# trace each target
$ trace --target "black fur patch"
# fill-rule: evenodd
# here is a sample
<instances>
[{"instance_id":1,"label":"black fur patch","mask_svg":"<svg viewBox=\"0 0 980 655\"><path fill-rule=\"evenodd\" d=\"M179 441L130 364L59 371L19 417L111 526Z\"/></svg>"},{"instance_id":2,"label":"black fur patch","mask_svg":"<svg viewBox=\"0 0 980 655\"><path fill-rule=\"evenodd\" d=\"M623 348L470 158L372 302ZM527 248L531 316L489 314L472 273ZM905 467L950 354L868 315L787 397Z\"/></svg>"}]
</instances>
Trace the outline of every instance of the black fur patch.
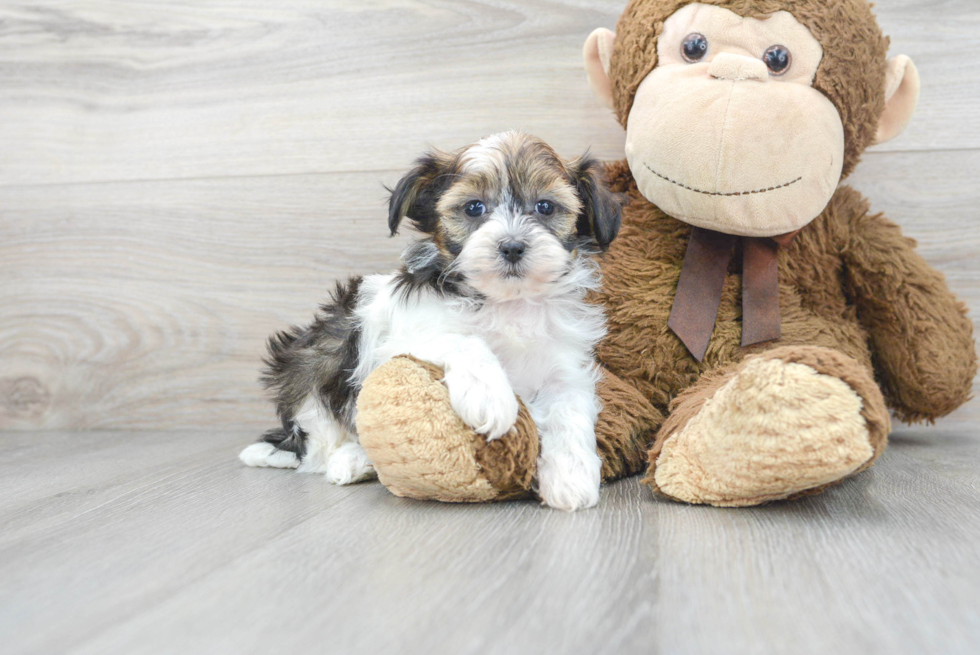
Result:
<instances>
[{"instance_id":1,"label":"black fur patch","mask_svg":"<svg viewBox=\"0 0 980 655\"><path fill-rule=\"evenodd\" d=\"M340 422L353 429L356 398L359 389L351 381L351 373L357 367L360 331L354 316L361 277L352 277L346 284L338 283L330 301L321 306L312 324L306 327L294 327L271 336L268 343L268 355L262 381L275 395L278 416L283 422L283 431L288 432L296 415L309 395L316 390L322 403Z\"/></svg>"},{"instance_id":2,"label":"black fur patch","mask_svg":"<svg viewBox=\"0 0 980 655\"><path fill-rule=\"evenodd\" d=\"M587 155L580 161L575 173L574 182L583 205L583 209L578 218L577 229L580 237L593 240L600 250L605 251L618 234L621 224L622 208L626 201L625 196L611 192L603 181L604 166L599 160Z\"/></svg>"},{"instance_id":3,"label":"black fur patch","mask_svg":"<svg viewBox=\"0 0 980 655\"><path fill-rule=\"evenodd\" d=\"M263 435L260 441L272 444L278 450L292 452L301 460L306 456L306 442L307 434L297 425L294 422L291 427L283 426L285 427L270 430Z\"/></svg>"},{"instance_id":4,"label":"black fur patch","mask_svg":"<svg viewBox=\"0 0 980 655\"><path fill-rule=\"evenodd\" d=\"M403 218L408 217L420 232L431 233L435 230L439 219L436 206L441 196L456 178L458 162L446 154L433 151L416 160L414 168L398 182L394 189L387 189L390 193L389 206L389 227L391 234L395 235Z\"/></svg>"},{"instance_id":5,"label":"black fur patch","mask_svg":"<svg viewBox=\"0 0 980 655\"><path fill-rule=\"evenodd\" d=\"M446 270L450 263L445 256L431 240L423 239L411 244L403 255L404 263L402 267L395 275L393 285L395 293L403 300L408 299L413 294L425 289L433 291L441 296L461 296L467 292L461 276Z\"/></svg>"}]
</instances>

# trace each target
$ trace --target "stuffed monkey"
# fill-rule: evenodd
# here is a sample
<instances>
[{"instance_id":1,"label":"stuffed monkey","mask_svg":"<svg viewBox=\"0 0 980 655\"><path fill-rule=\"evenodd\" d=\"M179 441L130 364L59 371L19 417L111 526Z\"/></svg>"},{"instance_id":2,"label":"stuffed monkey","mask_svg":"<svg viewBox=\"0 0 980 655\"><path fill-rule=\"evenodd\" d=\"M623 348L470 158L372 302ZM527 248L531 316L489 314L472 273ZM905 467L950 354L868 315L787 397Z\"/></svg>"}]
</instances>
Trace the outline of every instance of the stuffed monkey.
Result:
<instances>
[{"instance_id":1,"label":"stuffed monkey","mask_svg":"<svg viewBox=\"0 0 980 655\"><path fill-rule=\"evenodd\" d=\"M626 128L626 160L606 165L610 185L630 198L619 237L602 258L603 288L595 299L606 307L610 332L596 354L604 370L597 435L605 480L646 470L644 481L659 495L679 501L725 506L748 506L817 492L871 466L886 447L891 413L906 422L932 421L966 402L976 370L976 356L967 308L952 295L942 277L915 252L915 243L850 187L841 185L868 146L889 140L903 131L916 106L920 80L908 57L886 58L887 44L865 0L631 0L614 32L599 28L585 42L585 64L592 89ZM397 358L367 379L359 401L358 433L384 484L401 496L482 502L533 493L536 447L533 423L524 416L510 436L489 445L453 416L437 370L423 362Z\"/></svg>"}]
</instances>

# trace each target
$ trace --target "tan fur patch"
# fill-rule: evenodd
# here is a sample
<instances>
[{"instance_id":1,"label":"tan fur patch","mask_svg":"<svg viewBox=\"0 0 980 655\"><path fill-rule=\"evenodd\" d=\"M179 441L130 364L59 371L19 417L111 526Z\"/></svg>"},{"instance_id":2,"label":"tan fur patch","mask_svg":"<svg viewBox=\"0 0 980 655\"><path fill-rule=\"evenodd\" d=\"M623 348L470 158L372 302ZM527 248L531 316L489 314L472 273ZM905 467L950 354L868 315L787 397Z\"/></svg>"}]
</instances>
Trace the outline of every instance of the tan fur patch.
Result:
<instances>
[{"instance_id":1,"label":"tan fur patch","mask_svg":"<svg viewBox=\"0 0 980 655\"><path fill-rule=\"evenodd\" d=\"M440 381L443 375L442 368L408 357L396 357L376 370L367 378L359 395L357 427L360 441L378 473L380 481L397 496L453 502L484 502L529 496L538 453L538 435L532 419L522 403L516 428L512 433L490 443L467 426L452 410L447 389Z\"/></svg>"},{"instance_id":2,"label":"tan fur patch","mask_svg":"<svg viewBox=\"0 0 980 655\"><path fill-rule=\"evenodd\" d=\"M440 198L437 208L439 223L436 233L436 242L444 252L449 252L449 244L461 244L480 223L479 219L468 218L463 211L468 203L475 200L486 203L488 214L501 205L509 205L523 213L533 214L536 203L540 200L549 200L556 205L555 215L540 218L560 240L573 239L577 230L577 218L583 207L576 189L570 181L573 177L570 168L550 146L535 137L517 132L508 132L489 137L455 154L459 164L456 179Z\"/></svg>"},{"instance_id":3,"label":"tan fur patch","mask_svg":"<svg viewBox=\"0 0 980 655\"><path fill-rule=\"evenodd\" d=\"M665 442L656 463L655 482L664 494L687 502L729 506L746 506L781 498L838 480L857 470L874 456L867 424L862 414L862 399L848 384L836 377L821 374L807 365L760 357L750 361L705 402L695 416L674 436Z\"/></svg>"}]
</instances>

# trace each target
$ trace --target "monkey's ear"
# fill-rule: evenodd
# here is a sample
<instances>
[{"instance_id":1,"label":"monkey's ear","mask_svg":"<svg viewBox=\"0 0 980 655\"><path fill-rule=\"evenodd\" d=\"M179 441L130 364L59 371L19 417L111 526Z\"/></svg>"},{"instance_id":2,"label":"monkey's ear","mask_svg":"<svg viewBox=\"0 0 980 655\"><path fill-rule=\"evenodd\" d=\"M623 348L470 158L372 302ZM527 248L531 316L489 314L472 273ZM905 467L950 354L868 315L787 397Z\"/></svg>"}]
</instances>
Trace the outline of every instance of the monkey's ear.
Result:
<instances>
[{"instance_id":1,"label":"monkey's ear","mask_svg":"<svg viewBox=\"0 0 980 655\"><path fill-rule=\"evenodd\" d=\"M875 144L881 144L899 135L909 123L917 105L920 91L920 80L916 67L910 58L904 55L899 55L887 61L885 85L885 108L878 125Z\"/></svg>"},{"instance_id":2,"label":"monkey's ear","mask_svg":"<svg viewBox=\"0 0 980 655\"><path fill-rule=\"evenodd\" d=\"M603 163L587 154L572 164L572 169L576 179L577 192L582 203L582 208L577 221L578 237L593 238L603 252L618 235L621 223L622 209L626 197L611 192L603 180L605 169Z\"/></svg>"},{"instance_id":3,"label":"monkey's ear","mask_svg":"<svg viewBox=\"0 0 980 655\"><path fill-rule=\"evenodd\" d=\"M616 34L605 28L598 28L592 32L586 41L583 51L585 66L591 88L596 97L609 108L614 108L611 83L609 77L610 65Z\"/></svg>"},{"instance_id":4,"label":"monkey's ear","mask_svg":"<svg viewBox=\"0 0 980 655\"><path fill-rule=\"evenodd\" d=\"M451 177L448 168L448 156L440 152L433 151L418 159L413 169L398 182L394 189L388 189L390 193L388 223L392 237L396 234L403 218L408 217L421 232L432 232L435 228L437 217L436 204L443 191L448 188Z\"/></svg>"}]
</instances>

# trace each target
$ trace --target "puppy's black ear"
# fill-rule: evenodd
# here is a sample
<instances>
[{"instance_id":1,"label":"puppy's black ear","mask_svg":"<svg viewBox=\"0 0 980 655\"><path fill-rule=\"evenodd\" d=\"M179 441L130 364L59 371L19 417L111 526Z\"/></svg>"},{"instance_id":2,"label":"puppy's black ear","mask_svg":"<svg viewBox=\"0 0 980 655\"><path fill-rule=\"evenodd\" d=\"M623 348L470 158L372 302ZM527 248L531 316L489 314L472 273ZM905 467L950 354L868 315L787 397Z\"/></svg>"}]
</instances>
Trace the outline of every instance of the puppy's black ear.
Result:
<instances>
[{"instance_id":1,"label":"puppy's black ear","mask_svg":"<svg viewBox=\"0 0 980 655\"><path fill-rule=\"evenodd\" d=\"M394 189L388 189L390 193L389 206L389 226L392 236L396 234L402 219L408 217L417 229L423 232L434 232L437 220L436 205L440 196L451 184L453 177L449 155L433 151L418 159L413 169L397 183Z\"/></svg>"},{"instance_id":2,"label":"puppy's black ear","mask_svg":"<svg viewBox=\"0 0 980 655\"><path fill-rule=\"evenodd\" d=\"M625 196L611 192L604 181L605 169L603 163L587 154L571 164L579 197L582 203L582 209L578 219L577 227L579 236L583 238L592 238L604 252L618 234L621 224L622 208L625 203Z\"/></svg>"}]
</instances>

